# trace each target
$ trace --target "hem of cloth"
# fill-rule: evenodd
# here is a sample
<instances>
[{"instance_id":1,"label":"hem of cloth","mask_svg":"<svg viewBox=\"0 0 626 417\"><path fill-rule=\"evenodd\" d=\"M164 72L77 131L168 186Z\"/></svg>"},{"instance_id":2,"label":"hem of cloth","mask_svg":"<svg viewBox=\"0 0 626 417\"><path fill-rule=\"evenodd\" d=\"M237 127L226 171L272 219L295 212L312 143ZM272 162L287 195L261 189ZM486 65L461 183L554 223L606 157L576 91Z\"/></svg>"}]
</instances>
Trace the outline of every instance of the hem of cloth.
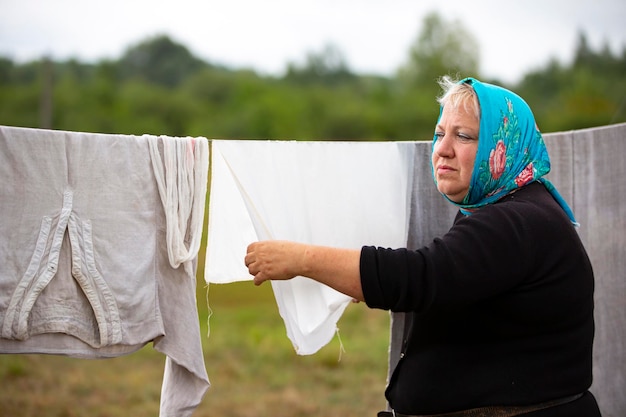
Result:
<instances>
[{"instance_id":1,"label":"hem of cloth","mask_svg":"<svg viewBox=\"0 0 626 417\"><path fill-rule=\"evenodd\" d=\"M148 340L144 342L135 344L123 344L111 345L100 348L93 348L76 338L65 335L61 338L57 333L52 338L50 333L31 336L28 340L19 341L19 340L0 339L0 353L5 354L40 354L57 355L83 359L112 358L129 355L143 348L154 340Z\"/></svg>"}]
</instances>

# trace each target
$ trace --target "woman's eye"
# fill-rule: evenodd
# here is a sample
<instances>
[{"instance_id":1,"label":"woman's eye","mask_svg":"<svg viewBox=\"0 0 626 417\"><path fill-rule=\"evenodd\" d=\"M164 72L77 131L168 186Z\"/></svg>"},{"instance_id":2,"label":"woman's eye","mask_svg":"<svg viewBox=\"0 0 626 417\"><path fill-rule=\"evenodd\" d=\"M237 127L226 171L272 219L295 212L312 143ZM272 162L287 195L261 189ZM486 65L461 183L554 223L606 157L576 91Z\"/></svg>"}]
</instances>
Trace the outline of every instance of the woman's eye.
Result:
<instances>
[{"instance_id":1,"label":"woman's eye","mask_svg":"<svg viewBox=\"0 0 626 417\"><path fill-rule=\"evenodd\" d=\"M435 132L435 136L437 139L438 140L442 138L443 138L444 134L443 132Z\"/></svg>"}]
</instances>

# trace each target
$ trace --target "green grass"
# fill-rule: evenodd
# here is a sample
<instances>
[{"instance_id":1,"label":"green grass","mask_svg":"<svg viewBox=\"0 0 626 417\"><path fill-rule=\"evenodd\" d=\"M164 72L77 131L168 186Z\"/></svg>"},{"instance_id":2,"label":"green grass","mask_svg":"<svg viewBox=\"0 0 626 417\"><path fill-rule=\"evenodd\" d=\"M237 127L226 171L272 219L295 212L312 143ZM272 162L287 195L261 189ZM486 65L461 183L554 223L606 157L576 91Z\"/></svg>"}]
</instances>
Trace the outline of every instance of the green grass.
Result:
<instances>
[{"instance_id":1,"label":"green grass","mask_svg":"<svg viewBox=\"0 0 626 417\"><path fill-rule=\"evenodd\" d=\"M205 363L212 385L193 417L223 416L232 417L364 416L374 416L377 411L385 407L384 390L386 381L389 332L389 317L387 312L370 310L363 304L350 305L339 322L340 334L345 352L341 355L340 340L336 337L315 355L297 356L288 338L269 284L256 287L250 282L210 286L209 301L213 313L210 319L210 333L208 337L206 290L199 284L197 295ZM158 416L164 357L149 345L135 353L121 358L101 360L85 360L49 355L0 355L0 417L81 417Z\"/></svg>"}]
</instances>

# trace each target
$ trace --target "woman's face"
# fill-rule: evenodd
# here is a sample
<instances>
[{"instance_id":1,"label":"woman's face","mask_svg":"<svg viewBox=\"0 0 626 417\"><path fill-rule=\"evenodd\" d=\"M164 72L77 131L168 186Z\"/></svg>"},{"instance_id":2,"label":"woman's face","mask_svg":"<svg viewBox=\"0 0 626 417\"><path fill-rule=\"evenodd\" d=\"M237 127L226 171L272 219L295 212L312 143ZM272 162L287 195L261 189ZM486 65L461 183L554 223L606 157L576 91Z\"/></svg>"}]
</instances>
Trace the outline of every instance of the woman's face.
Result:
<instances>
[{"instance_id":1,"label":"woman's face","mask_svg":"<svg viewBox=\"0 0 626 417\"><path fill-rule=\"evenodd\" d=\"M478 144L479 122L472 105L465 106L461 104L456 107L449 105L444 105L441 117L436 127L435 135L437 136L432 155L432 162L438 190L454 202L461 203L469 190Z\"/></svg>"}]
</instances>

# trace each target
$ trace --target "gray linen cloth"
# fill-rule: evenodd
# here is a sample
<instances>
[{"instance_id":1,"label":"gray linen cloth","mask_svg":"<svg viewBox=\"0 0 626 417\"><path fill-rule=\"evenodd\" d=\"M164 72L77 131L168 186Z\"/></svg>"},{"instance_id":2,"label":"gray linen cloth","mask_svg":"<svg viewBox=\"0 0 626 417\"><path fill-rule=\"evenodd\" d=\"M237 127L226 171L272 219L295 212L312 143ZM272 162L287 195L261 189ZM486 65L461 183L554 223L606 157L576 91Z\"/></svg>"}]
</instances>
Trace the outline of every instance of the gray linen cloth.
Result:
<instances>
[{"instance_id":1,"label":"gray linen cloth","mask_svg":"<svg viewBox=\"0 0 626 417\"><path fill-rule=\"evenodd\" d=\"M577 220L580 224L579 233L592 263L595 279L595 306L594 315L596 328L593 355L593 373L594 381L590 390L597 399L604 417L626 417L626 181L626 123L601 127L548 134L544 135L552 161L552 171L548 177L558 188L566 200L570 203Z\"/></svg>"},{"instance_id":2,"label":"gray linen cloth","mask_svg":"<svg viewBox=\"0 0 626 417\"><path fill-rule=\"evenodd\" d=\"M154 348L167 356L162 387L160 416L189 416L198 405L209 386L203 359L195 294L195 254L180 260L182 267L172 268L170 247L181 236L168 236L168 229L184 230L187 242L195 242L203 224L190 218L204 210L209 143L204 139L76 133L0 126L0 353L43 353L85 358L116 357L134 352L152 340ZM205 162L172 155L172 140L204 155ZM179 185L163 180L178 167L193 168L203 174L176 172L191 193L181 194ZM179 217L166 215L173 196L190 209ZM199 230L189 232L186 219ZM201 201L188 201L199 196Z\"/></svg>"}]
</instances>

